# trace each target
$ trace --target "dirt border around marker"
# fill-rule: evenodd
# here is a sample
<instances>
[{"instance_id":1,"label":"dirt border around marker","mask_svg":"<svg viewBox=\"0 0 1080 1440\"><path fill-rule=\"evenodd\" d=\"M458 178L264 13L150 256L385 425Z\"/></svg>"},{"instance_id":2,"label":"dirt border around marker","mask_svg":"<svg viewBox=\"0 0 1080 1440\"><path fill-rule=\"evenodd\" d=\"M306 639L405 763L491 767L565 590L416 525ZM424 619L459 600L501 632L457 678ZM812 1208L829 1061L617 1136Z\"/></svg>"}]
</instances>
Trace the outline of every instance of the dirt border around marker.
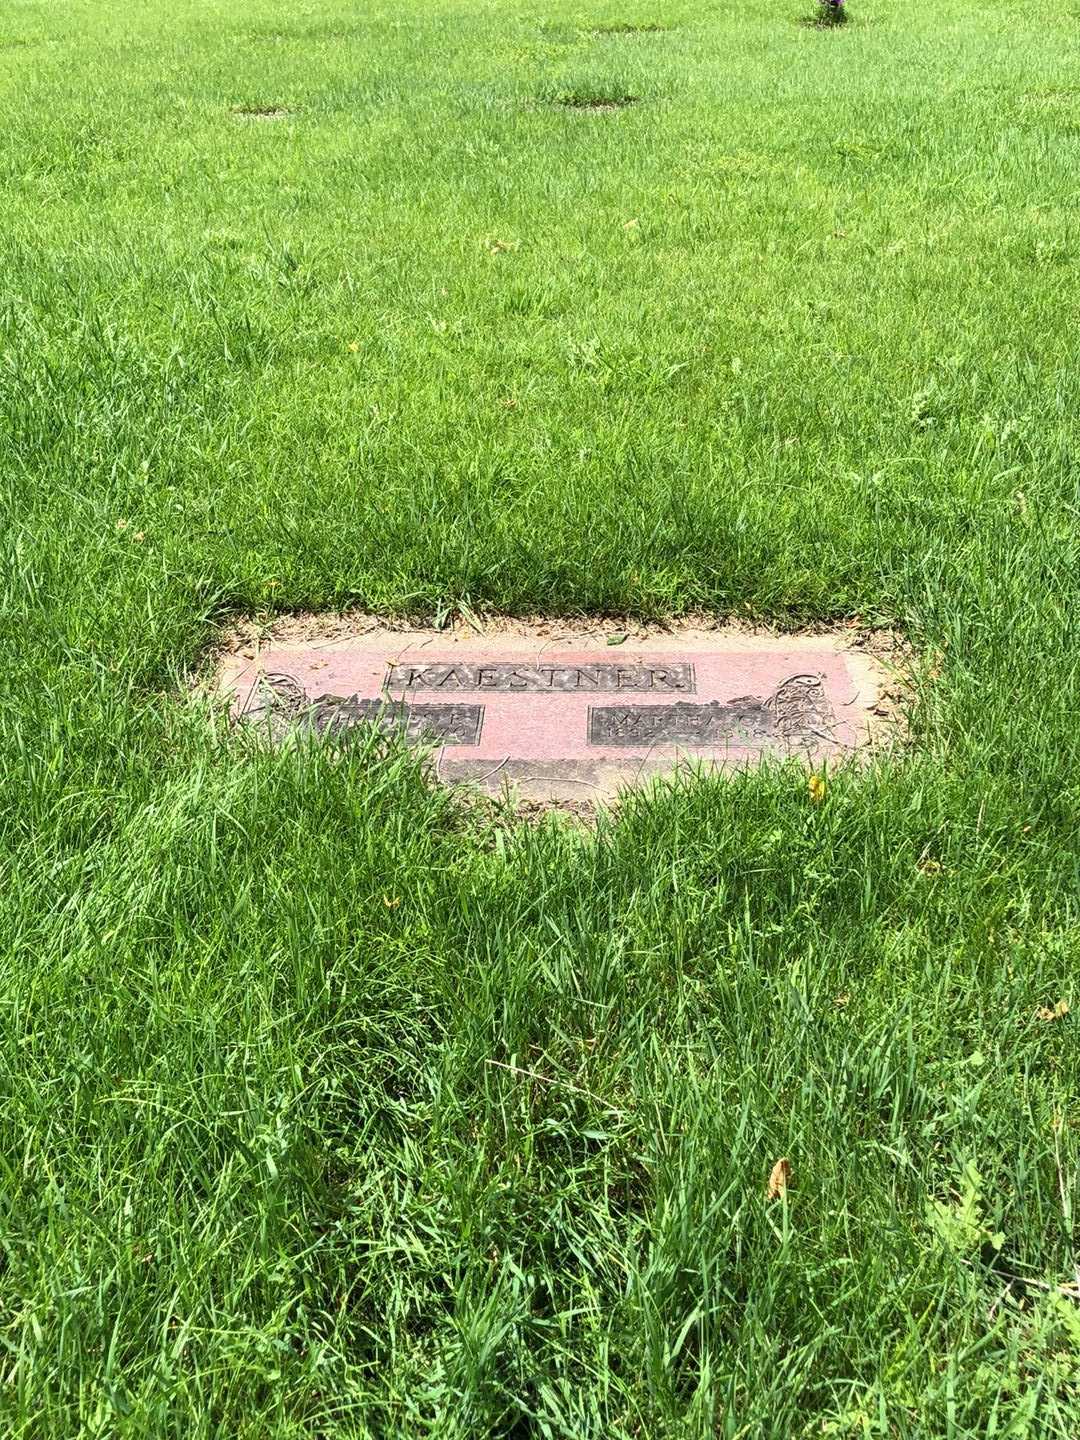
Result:
<instances>
[{"instance_id":1,"label":"dirt border around marker","mask_svg":"<svg viewBox=\"0 0 1080 1440\"><path fill-rule=\"evenodd\" d=\"M407 632L472 633L548 639L586 637L622 633L637 641L700 632L710 636L791 638L830 636L847 638L851 649L864 650L882 659L908 657L914 652L898 628L867 625L857 618L834 621L810 621L792 625L693 611L659 621L616 614L553 615L529 614L518 616L477 612L459 606L441 627L423 616L400 614L381 615L358 611L332 612L286 612L260 617L241 618L220 626L221 643L214 649L218 657L259 640L282 644L304 644L316 640L347 640L378 632L403 633Z\"/></svg>"}]
</instances>

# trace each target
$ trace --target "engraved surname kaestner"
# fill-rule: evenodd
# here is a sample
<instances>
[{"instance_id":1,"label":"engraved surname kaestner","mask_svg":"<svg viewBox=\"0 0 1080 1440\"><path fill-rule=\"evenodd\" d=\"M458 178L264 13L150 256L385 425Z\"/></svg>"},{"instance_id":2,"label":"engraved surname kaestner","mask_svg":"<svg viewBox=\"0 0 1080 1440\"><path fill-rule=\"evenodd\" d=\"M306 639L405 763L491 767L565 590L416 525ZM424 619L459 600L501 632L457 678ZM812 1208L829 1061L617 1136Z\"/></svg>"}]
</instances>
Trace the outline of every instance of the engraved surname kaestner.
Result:
<instances>
[{"instance_id":1,"label":"engraved surname kaestner","mask_svg":"<svg viewBox=\"0 0 1080 1440\"><path fill-rule=\"evenodd\" d=\"M695 693L694 666L682 662L663 664L634 663L558 664L523 665L515 662L488 662L480 664L457 663L453 664L419 663L390 665L386 683L390 689L484 690L508 692L580 692L647 691Z\"/></svg>"}]
</instances>

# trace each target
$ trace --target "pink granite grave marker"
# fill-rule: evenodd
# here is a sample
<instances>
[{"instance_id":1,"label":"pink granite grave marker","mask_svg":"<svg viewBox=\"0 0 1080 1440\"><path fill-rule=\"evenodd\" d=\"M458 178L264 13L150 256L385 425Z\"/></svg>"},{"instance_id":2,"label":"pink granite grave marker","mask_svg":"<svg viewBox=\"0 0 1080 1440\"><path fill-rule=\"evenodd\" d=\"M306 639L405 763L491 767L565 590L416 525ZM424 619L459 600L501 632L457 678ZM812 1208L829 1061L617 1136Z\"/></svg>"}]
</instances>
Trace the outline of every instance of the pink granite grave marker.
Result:
<instances>
[{"instance_id":1,"label":"pink granite grave marker","mask_svg":"<svg viewBox=\"0 0 1080 1440\"><path fill-rule=\"evenodd\" d=\"M440 778L471 782L493 792L509 785L528 798L551 799L608 797L627 784L684 765L735 767L769 756L827 763L861 748L869 739L869 716L880 694L881 667L830 637L763 637L704 631L630 639L616 647L606 644L602 633L542 639L525 634L482 635L376 629L340 640L271 642L252 658L231 656L222 679L234 695L234 715L279 736L293 726L333 737L370 725L433 746Z\"/></svg>"}]
</instances>

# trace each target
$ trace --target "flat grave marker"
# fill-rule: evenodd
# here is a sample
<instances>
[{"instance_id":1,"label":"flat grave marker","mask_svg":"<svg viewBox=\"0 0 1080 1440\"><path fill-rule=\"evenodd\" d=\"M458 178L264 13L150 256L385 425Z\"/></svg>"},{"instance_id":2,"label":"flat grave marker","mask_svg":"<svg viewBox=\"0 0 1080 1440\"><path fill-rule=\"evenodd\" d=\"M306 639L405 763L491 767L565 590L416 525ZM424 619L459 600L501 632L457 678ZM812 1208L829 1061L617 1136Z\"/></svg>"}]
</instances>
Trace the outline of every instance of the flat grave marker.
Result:
<instances>
[{"instance_id":1,"label":"flat grave marker","mask_svg":"<svg viewBox=\"0 0 1080 1440\"><path fill-rule=\"evenodd\" d=\"M880 724L885 668L840 635L762 636L722 630L632 635L614 649L601 631L543 636L523 631L487 634L374 629L340 638L309 636L271 640L255 654L228 656L220 680L231 694L234 718L279 738L294 729L338 738L368 726L433 747L440 779L471 783L493 793L511 787L526 799L610 799L624 786L684 765L729 768L755 763L764 756L799 756L812 765L831 762L868 746Z\"/></svg>"}]
</instances>

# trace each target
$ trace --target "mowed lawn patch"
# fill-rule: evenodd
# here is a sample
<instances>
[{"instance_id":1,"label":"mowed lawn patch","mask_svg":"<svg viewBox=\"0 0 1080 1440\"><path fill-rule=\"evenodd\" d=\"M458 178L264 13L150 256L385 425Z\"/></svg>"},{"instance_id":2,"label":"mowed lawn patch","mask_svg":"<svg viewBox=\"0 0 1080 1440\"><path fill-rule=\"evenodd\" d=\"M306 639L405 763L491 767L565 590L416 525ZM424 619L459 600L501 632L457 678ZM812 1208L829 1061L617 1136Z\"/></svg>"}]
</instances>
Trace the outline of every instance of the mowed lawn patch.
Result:
<instances>
[{"instance_id":1,"label":"mowed lawn patch","mask_svg":"<svg viewBox=\"0 0 1080 1440\"><path fill-rule=\"evenodd\" d=\"M3 1432L24 1437L1073 1436L1078 1406L1077 1200L1078 694L1077 20L1062 7L850 0L847 25L815 29L807 0L729 7L403 0L398 4L22 3L0 16L0 825L0 1367ZM902 630L917 655L907 752L811 786L799 765L648 792L591 828L521 818L428 786L416 757L380 743L265 751L187 697L218 633L241 616L348 607L445 620L460 611L661 617L699 610L792 626L829 619Z\"/></svg>"}]
</instances>

